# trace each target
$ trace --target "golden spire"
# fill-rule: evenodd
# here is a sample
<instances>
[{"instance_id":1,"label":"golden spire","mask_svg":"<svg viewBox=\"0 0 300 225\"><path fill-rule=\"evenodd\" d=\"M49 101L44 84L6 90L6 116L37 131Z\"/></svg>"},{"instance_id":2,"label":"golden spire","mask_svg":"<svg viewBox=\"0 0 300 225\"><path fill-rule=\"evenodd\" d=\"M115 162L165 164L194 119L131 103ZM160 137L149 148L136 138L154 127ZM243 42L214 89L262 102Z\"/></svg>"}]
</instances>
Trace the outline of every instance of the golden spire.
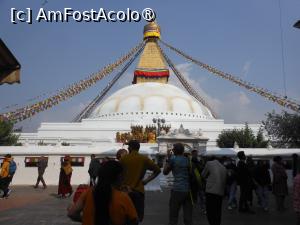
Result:
<instances>
[{"instance_id":1,"label":"golden spire","mask_svg":"<svg viewBox=\"0 0 300 225\"><path fill-rule=\"evenodd\" d=\"M151 22L144 26L144 39L151 38L160 38L160 28L158 24L154 21L152 22Z\"/></svg>"},{"instance_id":2,"label":"golden spire","mask_svg":"<svg viewBox=\"0 0 300 225\"><path fill-rule=\"evenodd\" d=\"M156 22L151 22L144 26L144 38L146 42L145 47L141 56L137 67L135 71L134 70L134 75L133 84L137 83L148 82L152 82L167 83L169 76L169 71L166 65L157 42L157 39L160 38L160 28Z\"/></svg>"}]
</instances>

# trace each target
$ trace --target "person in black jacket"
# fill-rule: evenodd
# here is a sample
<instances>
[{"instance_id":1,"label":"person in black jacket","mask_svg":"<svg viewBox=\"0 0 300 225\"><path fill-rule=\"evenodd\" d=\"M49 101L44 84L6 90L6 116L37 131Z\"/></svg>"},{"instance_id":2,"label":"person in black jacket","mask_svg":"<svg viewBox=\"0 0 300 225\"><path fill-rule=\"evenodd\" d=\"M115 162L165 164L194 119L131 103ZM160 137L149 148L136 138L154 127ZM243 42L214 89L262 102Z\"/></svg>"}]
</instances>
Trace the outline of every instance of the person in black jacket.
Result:
<instances>
[{"instance_id":1,"label":"person in black jacket","mask_svg":"<svg viewBox=\"0 0 300 225\"><path fill-rule=\"evenodd\" d=\"M251 186L249 186L249 190L247 196L247 200L249 205L252 206L253 204L253 190L257 189L256 188L254 178L255 163L254 162L251 155L249 155L246 160L246 164L251 176L251 180L252 180Z\"/></svg>"},{"instance_id":2,"label":"person in black jacket","mask_svg":"<svg viewBox=\"0 0 300 225\"><path fill-rule=\"evenodd\" d=\"M249 198L250 193L252 189L253 184L253 180L250 172L246 164L246 157L244 151L239 151L237 154L239 161L237 165L237 177L238 183L240 187L240 193L239 208L239 212L244 213L254 213L249 207L247 201Z\"/></svg>"},{"instance_id":3,"label":"person in black jacket","mask_svg":"<svg viewBox=\"0 0 300 225\"><path fill-rule=\"evenodd\" d=\"M271 183L271 179L268 164L264 161L258 161L254 171L254 179L256 183L256 192L258 196L258 201L260 206L263 207L264 211L268 211L268 194L270 187Z\"/></svg>"},{"instance_id":4,"label":"person in black jacket","mask_svg":"<svg viewBox=\"0 0 300 225\"><path fill-rule=\"evenodd\" d=\"M93 153L91 156L91 161L90 163L88 172L90 176L90 186L94 186L95 184L98 173L101 166L100 162Z\"/></svg>"}]
</instances>

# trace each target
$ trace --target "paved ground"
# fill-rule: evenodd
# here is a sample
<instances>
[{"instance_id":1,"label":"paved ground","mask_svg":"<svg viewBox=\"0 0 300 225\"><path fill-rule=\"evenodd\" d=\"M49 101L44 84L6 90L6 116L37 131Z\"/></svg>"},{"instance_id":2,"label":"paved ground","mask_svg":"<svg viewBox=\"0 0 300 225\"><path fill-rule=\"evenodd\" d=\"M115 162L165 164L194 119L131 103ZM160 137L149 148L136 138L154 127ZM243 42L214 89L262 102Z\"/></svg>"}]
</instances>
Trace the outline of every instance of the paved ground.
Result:
<instances>
[{"instance_id":1,"label":"paved ground","mask_svg":"<svg viewBox=\"0 0 300 225\"><path fill-rule=\"evenodd\" d=\"M0 225L53 225L78 224L70 221L66 216L66 209L72 199L58 199L55 194L57 189L57 187L52 186L45 190L41 189L33 189L33 187L25 186L15 186L9 199L0 200ZM254 207L256 215L240 214L236 211L228 211L224 205L222 225L290 225L296 224L295 215L292 209L291 200L292 199L288 198L286 204L288 208L285 212L279 213L274 210L274 202L271 194L271 210L267 214L260 209ZM169 191L165 190L164 192L146 192L146 206L145 219L142 225L166 225L168 220L168 205ZM197 206L194 212L194 225L208 225L206 217L200 213ZM180 224L183 224L181 219Z\"/></svg>"}]
</instances>

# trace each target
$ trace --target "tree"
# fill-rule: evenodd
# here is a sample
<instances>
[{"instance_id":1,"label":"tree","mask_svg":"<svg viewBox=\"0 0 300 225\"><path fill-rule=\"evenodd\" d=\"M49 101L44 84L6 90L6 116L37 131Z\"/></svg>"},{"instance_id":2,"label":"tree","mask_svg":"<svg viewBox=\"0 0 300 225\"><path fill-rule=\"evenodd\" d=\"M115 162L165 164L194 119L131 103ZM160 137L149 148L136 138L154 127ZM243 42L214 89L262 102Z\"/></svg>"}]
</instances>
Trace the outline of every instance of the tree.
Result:
<instances>
[{"instance_id":1,"label":"tree","mask_svg":"<svg viewBox=\"0 0 300 225\"><path fill-rule=\"evenodd\" d=\"M264 139L263 132L262 128L261 130L260 128L256 136L256 141L254 145L257 147L255 148L266 148L268 145L269 141Z\"/></svg>"},{"instance_id":2,"label":"tree","mask_svg":"<svg viewBox=\"0 0 300 225\"><path fill-rule=\"evenodd\" d=\"M276 114L273 110L273 112L267 114L267 118L263 123L264 127L272 141L272 145L275 147L279 147L298 148L300 147L300 114L291 114L285 111L284 111L280 114Z\"/></svg>"},{"instance_id":3,"label":"tree","mask_svg":"<svg viewBox=\"0 0 300 225\"><path fill-rule=\"evenodd\" d=\"M236 141L240 148L263 148L267 147L268 141L265 140L261 128L258 132L256 136L254 134L251 128L250 129L248 125L246 122L245 127L246 128L241 129L237 129L226 131L222 131L220 135L218 136L217 143L220 148L230 148L234 147L234 144Z\"/></svg>"},{"instance_id":4,"label":"tree","mask_svg":"<svg viewBox=\"0 0 300 225\"><path fill-rule=\"evenodd\" d=\"M16 145L18 141L19 137L19 135L17 135L13 134L13 123L12 123L8 121L0 120L0 146L9 146Z\"/></svg>"},{"instance_id":5,"label":"tree","mask_svg":"<svg viewBox=\"0 0 300 225\"><path fill-rule=\"evenodd\" d=\"M218 137L217 141L217 145L221 148L232 148L234 146L234 142L235 142L238 130L234 130L230 131L222 131L221 133Z\"/></svg>"}]
</instances>

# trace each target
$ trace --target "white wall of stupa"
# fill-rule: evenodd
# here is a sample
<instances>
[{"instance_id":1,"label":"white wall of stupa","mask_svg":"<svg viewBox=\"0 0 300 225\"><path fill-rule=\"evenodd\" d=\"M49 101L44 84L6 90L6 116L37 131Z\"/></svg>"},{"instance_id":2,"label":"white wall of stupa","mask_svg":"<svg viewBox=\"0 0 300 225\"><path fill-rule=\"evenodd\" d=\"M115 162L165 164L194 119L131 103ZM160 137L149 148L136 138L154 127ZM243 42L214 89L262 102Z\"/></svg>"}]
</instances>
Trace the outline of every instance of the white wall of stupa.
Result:
<instances>
[{"instance_id":1,"label":"white wall of stupa","mask_svg":"<svg viewBox=\"0 0 300 225\"><path fill-rule=\"evenodd\" d=\"M90 117L79 122L73 123L42 123L37 133L21 133L20 140L24 145L35 145L42 140L45 144L54 145L60 145L63 141L74 145L100 145L103 143L115 143L116 132L131 132L131 125L140 125L144 127L154 125L153 118L165 119L165 124L171 126L171 130L178 129L181 124L192 132L198 132L200 129L204 136L208 138L208 147L216 147L216 140L219 134L224 130L240 129L244 127L244 124L224 124L224 120L214 118L208 108L207 108L186 92L173 85L148 82L128 86L119 90L111 95L107 99L94 109ZM249 127L256 133L261 125L258 124L249 124Z\"/></svg>"}]
</instances>

